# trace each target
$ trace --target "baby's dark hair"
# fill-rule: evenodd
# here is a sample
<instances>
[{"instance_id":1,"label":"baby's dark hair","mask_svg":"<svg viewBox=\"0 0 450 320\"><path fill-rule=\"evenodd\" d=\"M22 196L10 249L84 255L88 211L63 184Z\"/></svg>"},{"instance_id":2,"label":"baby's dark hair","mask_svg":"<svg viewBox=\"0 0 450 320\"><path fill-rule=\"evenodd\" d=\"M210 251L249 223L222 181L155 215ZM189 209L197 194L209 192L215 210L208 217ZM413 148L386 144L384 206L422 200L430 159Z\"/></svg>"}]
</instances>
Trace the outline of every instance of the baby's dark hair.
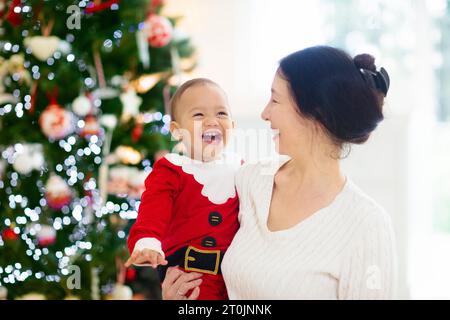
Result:
<instances>
[{"instance_id":1,"label":"baby's dark hair","mask_svg":"<svg viewBox=\"0 0 450 320\"><path fill-rule=\"evenodd\" d=\"M176 116L175 118L176 113L177 105L183 94L186 90L195 86L200 85L212 85L217 87L221 90L223 91L223 89L215 82L207 78L194 78L183 83L176 91L172 97L170 101L170 115L172 120L176 120Z\"/></svg>"},{"instance_id":2,"label":"baby's dark hair","mask_svg":"<svg viewBox=\"0 0 450 320\"><path fill-rule=\"evenodd\" d=\"M289 84L290 90L301 115L316 120L323 126L334 143L341 147L346 143L362 144L367 141L371 133L384 118L382 110L385 96L389 88L389 77L383 68L378 72L375 65L375 58L368 54L357 55L354 59L343 50L327 46L315 46L292 53L281 60L278 72Z\"/></svg>"}]
</instances>

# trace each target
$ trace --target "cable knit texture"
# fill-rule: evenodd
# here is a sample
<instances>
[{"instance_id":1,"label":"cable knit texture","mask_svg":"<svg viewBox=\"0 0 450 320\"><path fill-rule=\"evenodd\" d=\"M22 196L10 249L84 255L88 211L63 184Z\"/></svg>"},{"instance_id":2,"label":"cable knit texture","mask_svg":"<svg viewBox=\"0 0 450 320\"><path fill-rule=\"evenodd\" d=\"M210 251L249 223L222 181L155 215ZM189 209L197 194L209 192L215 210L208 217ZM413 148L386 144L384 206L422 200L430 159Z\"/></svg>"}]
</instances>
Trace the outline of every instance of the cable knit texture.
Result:
<instances>
[{"instance_id":1,"label":"cable knit texture","mask_svg":"<svg viewBox=\"0 0 450 320\"><path fill-rule=\"evenodd\" d=\"M342 190L330 205L319 210L309 217L289 229L273 232L267 228L267 220L273 187L274 175L283 164L290 159L286 155L277 160L263 161L257 164L247 164L240 169L236 177L236 185L240 201L239 221L241 225L223 260L222 271L230 299L391 299L395 297L396 279L396 260L394 234L390 217L379 205L362 191L348 178Z\"/></svg>"}]
</instances>

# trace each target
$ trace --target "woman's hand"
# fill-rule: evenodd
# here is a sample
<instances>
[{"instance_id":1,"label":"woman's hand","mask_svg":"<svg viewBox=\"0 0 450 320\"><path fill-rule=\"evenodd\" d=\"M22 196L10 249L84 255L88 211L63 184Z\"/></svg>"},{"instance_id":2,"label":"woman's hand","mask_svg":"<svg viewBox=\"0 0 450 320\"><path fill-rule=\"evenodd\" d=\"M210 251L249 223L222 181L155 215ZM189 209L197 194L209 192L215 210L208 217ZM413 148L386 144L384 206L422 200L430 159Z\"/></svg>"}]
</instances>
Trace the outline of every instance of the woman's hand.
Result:
<instances>
[{"instance_id":1,"label":"woman's hand","mask_svg":"<svg viewBox=\"0 0 450 320\"><path fill-rule=\"evenodd\" d=\"M187 273L182 271L176 267L169 267L167 271L165 279L162 284L162 296L163 300L195 300L199 297L200 291L199 285L201 284L202 280L202 274L193 272L191 273ZM189 297L186 297L186 294L193 289L193 290Z\"/></svg>"}]
</instances>

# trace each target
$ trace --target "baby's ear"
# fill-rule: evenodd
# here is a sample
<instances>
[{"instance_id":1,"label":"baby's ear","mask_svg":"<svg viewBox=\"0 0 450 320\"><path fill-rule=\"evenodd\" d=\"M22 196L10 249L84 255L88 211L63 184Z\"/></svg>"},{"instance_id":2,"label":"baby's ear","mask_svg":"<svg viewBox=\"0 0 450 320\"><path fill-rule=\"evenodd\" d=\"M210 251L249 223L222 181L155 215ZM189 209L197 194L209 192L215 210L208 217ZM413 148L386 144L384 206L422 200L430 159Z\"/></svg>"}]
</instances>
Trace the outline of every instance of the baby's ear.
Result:
<instances>
[{"instance_id":1,"label":"baby's ear","mask_svg":"<svg viewBox=\"0 0 450 320\"><path fill-rule=\"evenodd\" d=\"M171 121L170 126L170 131L172 136L176 141L180 141L182 137L181 134L180 129L180 125L175 121Z\"/></svg>"}]
</instances>

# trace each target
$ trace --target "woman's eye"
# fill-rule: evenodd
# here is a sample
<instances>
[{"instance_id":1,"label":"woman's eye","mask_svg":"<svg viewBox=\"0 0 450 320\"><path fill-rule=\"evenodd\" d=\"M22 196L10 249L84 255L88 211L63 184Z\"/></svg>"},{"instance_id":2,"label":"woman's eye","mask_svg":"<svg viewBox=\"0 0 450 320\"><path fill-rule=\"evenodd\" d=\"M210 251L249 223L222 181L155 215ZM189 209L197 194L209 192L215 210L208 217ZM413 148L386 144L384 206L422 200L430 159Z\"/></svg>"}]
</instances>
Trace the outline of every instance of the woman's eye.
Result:
<instances>
[{"instance_id":1,"label":"woman's eye","mask_svg":"<svg viewBox=\"0 0 450 320\"><path fill-rule=\"evenodd\" d=\"M278 100L277 102L275 99L272 99L272 102L278 104Z\"/></svg>"},{"instance_id":2,"label":"woman's eye","mask_svg":"<svg viewBox=\"0 0 450 320\"><path fill-rule=\"evenodd\" d=\"M225 116L229 115L225 112L219 112L218 115Z\"/></svg>"}]
</instances>

